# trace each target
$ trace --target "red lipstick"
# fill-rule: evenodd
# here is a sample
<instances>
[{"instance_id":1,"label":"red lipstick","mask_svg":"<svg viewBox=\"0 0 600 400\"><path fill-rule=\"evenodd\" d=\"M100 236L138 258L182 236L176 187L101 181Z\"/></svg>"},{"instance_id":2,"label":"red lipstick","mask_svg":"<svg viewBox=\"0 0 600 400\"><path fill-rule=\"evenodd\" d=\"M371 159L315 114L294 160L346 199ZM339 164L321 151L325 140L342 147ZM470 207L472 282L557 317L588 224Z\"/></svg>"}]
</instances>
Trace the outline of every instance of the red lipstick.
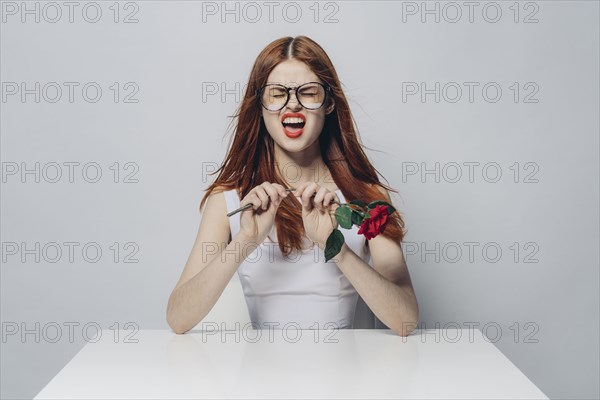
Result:
<instances>
[{"instance_id":1,"label":"red lipstick","mask_svg":"<svg viewBox=\"0 0 600 400\"><path fill-rule=\"evenodd\" d=\"M290 138L296 138L302 135L305 122L306 118L303 114L299 113L285 113L281 119L282 124L285 135ZM303 122L298 123L288 124L284 124L285 118L298 118Z\"/></svg>"}]
</instances>

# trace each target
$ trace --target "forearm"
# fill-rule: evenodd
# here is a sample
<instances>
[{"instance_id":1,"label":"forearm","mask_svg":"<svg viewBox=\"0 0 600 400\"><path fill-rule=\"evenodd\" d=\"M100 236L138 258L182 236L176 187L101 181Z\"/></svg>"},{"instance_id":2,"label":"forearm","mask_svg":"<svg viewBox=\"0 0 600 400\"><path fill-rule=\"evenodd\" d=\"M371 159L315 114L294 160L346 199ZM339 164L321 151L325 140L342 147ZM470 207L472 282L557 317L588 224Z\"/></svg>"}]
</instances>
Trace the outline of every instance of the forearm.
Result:
<instances>
[{"instance_id":1,"label":"forearm","mask_svg":"<svg viewBox=\"0 0 600 400\"><path fill-rule=\"evenodd\" d=\"M398 335L407 336L418 324L418 307L414 294L390 281L371 267L344 243L340 253L334 257L334 261L370 308L381 321Z\"/></svg>"},{"instance_id":2,"label":"forearm","mask_svg":"<svg viewBox=\"0 0 600 400\"><path fill-rule=\"evenodd\" d=\"M254 250L256 244L249 239L243 237L235 236L221 253L217 256L203 269L186 282L173 291L169 299L167 309L167 320L172 329L177 333L184 333L191 329L201 321L210 311L217 301L239 266L248 254Z\"/></svg>"}]
</instances>

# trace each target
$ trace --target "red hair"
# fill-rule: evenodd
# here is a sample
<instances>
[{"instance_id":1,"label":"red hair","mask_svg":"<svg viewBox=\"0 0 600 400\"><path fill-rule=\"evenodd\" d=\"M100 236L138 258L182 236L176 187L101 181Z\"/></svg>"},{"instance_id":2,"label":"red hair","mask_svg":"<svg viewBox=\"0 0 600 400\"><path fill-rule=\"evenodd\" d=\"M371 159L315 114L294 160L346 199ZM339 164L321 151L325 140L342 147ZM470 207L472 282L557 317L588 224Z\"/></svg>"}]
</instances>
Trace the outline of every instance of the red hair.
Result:
<instances>
[{"instance_id":1,"label":"red hair","mask_svg":"<svg viewBox=\"0 0 600 400\"><path fill-rule=\"evenodd\" d=\"M220 173L215 181L207 188L200 204L200 211L211 192L235 189L242 200L252 188L266 181L287 186L276 167L274 156L274 143L261 118L261 106L254 90L266 84L269 75L276 66L287 59L294 59L304 62L323 82L331 87L330 93L335 103L335 110L326 116L323 129L318 140L322 156L335 182L347 201L358 199L368 202L376 200L385 200L392 204L390 198L382 193L381 188L398 193L380 182L377 175L378 171L372 166L363 150L350 109L333 64L321 46L306 36L280 38L269 44L258 56L251 71L247 88L242 101L231 122L237 119L234 135L230 139L229 150L220 168L211 174ZM294 250L301 251L304 232L302 219L301 204L295 196L288 196L282 202L274 219L280 250L286 257ZM405 236L404 222L398 210L390 216L383 235L399 243Z\"/></svg>"}]
</instances>

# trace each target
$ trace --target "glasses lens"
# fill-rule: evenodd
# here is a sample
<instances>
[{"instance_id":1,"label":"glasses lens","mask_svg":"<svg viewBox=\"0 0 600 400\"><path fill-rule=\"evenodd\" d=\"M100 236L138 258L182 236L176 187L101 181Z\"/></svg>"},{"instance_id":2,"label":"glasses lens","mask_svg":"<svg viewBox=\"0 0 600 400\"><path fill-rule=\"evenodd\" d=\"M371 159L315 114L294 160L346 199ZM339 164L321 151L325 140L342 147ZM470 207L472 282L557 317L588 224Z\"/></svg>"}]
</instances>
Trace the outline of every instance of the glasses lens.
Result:
<instances>
[{"instance_id":1,"label":"glasses lens","mask_svg":"<svg viewBox=\"0 0 600 400\"><path fill-rule=\"evenodd\" d=\"M317 109L321 107L325 101L326 94L323 86L317 83L307 83L298 87L296 92L297 100L305 109ZM273 84L274 85L266 85L263 89L261 95L261 103L267 110L274 111L278 111L282 109L287 102L288 98L288 92L285 86Z\"/></svg>"},{"instance_id":2,"label":"glasses lens","mask_svg":"<svg viewBox=\"0 0 600 400\"><path fill-rule=\"evenodd\" d=\"M284 105L286 103L288 94L286 89L282 86L274 85L267 85L262 92L261 101L264 107L272 111L276 111L281 109Z\"/></svg>"},{"instance_id":3,"label":"glasses lens","mask_svg":"<svg viewBox=\"0 0 600 400\"><path fill-rule=\"evenodd\" d=\"M325 100L325 90L322 85L315 83L309 83L300 86L297 91L297 95L298 99L302 106L308 109L316 109L320 108L323 104Z\"/></svg>"}]
</instances>

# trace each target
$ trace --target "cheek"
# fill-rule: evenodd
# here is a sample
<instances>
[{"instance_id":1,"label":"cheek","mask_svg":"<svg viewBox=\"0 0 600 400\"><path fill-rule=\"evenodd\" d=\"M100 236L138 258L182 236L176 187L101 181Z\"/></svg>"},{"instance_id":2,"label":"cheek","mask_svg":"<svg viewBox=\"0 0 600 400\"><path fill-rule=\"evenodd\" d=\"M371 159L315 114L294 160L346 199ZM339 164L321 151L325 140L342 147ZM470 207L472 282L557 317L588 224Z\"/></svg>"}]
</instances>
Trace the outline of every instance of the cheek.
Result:
<instances>
[{"instance_id":1,"label":"cheek","mask_svg":"<svg viewBox=\"0 0 600 400\"><path fill-rule=\"evenodd\" d=\"M281 125L279 120L276 116L268 115L263 114L263 119L266 127L268 131L272 135L276 133Z\"/></svg>"},{"instance_id":2,"label":"cheek","mask_svg":"<svg viewBox=\"0 0 600 400\"><path fill-rule=\"evenodd\" d=\"M313 131L319 133L322 131L324 125L325 117L324 115L314 115L316 116L311 116L311 131Z\"/></svg>"}]
</instances>

